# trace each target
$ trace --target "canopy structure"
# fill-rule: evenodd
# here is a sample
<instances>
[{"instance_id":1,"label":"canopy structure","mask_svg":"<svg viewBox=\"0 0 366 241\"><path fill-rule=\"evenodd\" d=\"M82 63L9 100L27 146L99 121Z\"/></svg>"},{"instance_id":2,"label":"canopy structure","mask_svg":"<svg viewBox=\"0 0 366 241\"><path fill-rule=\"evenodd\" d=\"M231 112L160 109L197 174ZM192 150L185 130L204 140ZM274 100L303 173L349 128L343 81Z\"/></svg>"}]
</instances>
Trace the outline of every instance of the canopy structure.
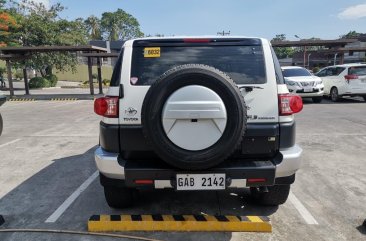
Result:
<instances>
[{"instance_id":1,"label":"canopy structure","mask_svg":"<svg viewBox=\"0 0 366 241\"><path fill-rule=\"evenodd\" d=\"M88 72L89 78L90 94L94 96L94 89L92 71L93 62L92 59L97 57L98 78L99 90L99 94L103 94L102 84L101 63L100 58L107 57L116 57L115 54L108 54L106 50L108 49L90 45L83 46L47 46L25 47L12 47L0 48L0 59L6 61L7 69L7 74L9 83L10 95L12 98L14 95L14 91L12 77L11 66L12 62L17 61L23 61L32 57L33 54L37 53L60 52L73 52L77 53L81 52L83 57L83 53L88 59ZM23 69L24 81L26 95L29 95L29 89L28 82L27 73L26 69Z\"/></svg>"},{"instance_id":2,"label":"canopy structure","mask_svg":"<svg viewBox=\"0 0 366 241\"><path fill-rule=\"evenodd\" d=\"M351 54L354 52L366 52L366 47L354 47L346 48L345 45L353 43L360 41L357 39L338 39L336 40L309 40L287 41L272 41L271 43L273 47L303 47L303 60L304 68L306 65L306 57L307 47L314 46L323 46L329 49L324 49L317 51L326 54L334 54L334 58L339 57L340 59L340 63L343 64L344 62L344 54L347 53ZM308 58L309 58L309 53Z\"/></svg>"}]
</instances>

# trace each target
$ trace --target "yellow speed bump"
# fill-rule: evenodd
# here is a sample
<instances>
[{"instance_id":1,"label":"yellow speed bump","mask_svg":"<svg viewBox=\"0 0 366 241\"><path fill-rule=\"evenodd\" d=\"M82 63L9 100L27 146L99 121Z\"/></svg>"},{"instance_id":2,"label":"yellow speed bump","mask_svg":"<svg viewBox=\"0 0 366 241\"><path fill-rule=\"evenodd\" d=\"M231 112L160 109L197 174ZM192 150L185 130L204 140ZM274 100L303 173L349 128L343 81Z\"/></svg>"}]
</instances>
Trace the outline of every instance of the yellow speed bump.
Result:
<instances>
[{"instance_id":1,"label":"yellow speed bump","mask_svg":"<svg viewBox=\"0 0 366 241\"><path fill-rule=\"evenodd\" d=\"M88 222L88 231L93 232L143 231L225 231L235 232L237 231L244 232L272 232L272 226L268 217L260 216L219 216L197 215L93 215Z\"/></svg>"}]
</instances>

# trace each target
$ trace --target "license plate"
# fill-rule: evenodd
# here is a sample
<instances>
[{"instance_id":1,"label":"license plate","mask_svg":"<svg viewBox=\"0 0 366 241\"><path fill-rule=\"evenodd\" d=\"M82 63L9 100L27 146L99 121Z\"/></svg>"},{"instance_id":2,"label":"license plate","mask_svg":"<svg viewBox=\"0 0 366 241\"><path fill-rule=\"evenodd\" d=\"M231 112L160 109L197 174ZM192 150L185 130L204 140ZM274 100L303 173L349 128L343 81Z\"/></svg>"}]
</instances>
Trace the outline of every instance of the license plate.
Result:
<instances>
[{"instance_id":1,"label":"license plate","mask_svg":"<svg viewBox=\"0 0 366 241\"><path fill-rule=\"evenodd\" d=\"M314 90L311 88L306 88L305 87L304 92L312 92Z\"/></svg>"},{"instance_id":2,"label":"license plate","mask_svg":"<svg viewBox=\"0 0 366 241\"><path fill-rule=\"evenodd\" d=\"M224 174L177 174L176 179L177 186L177 190L221 190L225 189L225 185L226 175Z\"/></svg>"}]
</instances>

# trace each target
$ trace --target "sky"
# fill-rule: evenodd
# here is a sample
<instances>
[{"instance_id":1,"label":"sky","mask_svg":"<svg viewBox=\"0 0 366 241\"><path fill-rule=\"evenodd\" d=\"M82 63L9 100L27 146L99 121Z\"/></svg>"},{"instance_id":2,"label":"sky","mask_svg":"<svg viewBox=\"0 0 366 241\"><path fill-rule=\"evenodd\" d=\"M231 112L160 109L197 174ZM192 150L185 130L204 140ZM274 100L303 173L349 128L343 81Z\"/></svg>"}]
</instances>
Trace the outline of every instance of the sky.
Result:
<instances>
[{"instance_id":1,"label":"sky","mask_svg":"<svg viewBox=\"0 0 366 241\"><path fill-rule=\"evenodd\" d=\"M71 20L79 17L86 18L91 15L100 17L103 12L112 12L120 8L131 14L139 21L142 32L148 35L163 34L167 36L174 35L215 35L219 32L226 31L233 35L253 36L271 39L277 34L286 34L287 39L294 40L296 35L303 39L314 37L325 39L334 39L352 30L366 34L366 0L57 0L34 0L49 6L57 1L68 8L62 13L62 17Z\"/></svg>"}]
</instances>

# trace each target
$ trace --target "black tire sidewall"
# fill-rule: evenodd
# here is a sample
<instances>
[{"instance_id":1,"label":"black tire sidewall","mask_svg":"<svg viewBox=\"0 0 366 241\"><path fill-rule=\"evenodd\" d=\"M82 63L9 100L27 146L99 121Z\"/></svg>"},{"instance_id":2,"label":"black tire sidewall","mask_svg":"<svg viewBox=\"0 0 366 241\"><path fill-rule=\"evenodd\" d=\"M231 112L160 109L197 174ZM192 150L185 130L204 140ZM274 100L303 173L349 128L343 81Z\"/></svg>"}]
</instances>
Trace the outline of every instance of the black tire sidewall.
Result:
<instances>
[{"instance_id":1,"label":"black tire sidewall","mask_svg":"<svg viewBox=\"0 0 366 241\"><path fill-rule=\"evenodd\" d=\"M334 102L338 101L339 97L338 90L336 87L333 87L331 90L330 96L332 101ZM336 95L337 93L336 97L333 96L333 92L336 91Z\"/></svg>"},{"instance_id":2,"label":"black tire sidewall","mask_svg":"<svg viewBox=\"0 0 366 241\"><path fill-rule=\"evenodd\" d=\"M230 155L234 150L245 131L246 125L246 109L244 101L239 90L228 76L209 66L197 65L189 65L176 67L158 79L150 88L144 100L142 111L142 123L144 135L152 146L155 152L164 160L168 163L176 167L184 169L202 169L211 167L217 165ZM224 103L227 111L227 121L225 130L221 138L212 146L203 150L192 152L181 148L172 143L167 136L162 125L162 114L163 108L167 100L176 90L189 85L198 85L206 87L212 90L218 94Z\"/></svg>"},{"instance_id":3,"label":"black tire sidewall","mask_svg":"<svg viewBox=\"0 0 366 241\"><path fill-rule=\"evenodd\" d=\"M1 114L0 115L0 136L1 136L3 129L3 120Z\"/></svg>"}]
</instances>

